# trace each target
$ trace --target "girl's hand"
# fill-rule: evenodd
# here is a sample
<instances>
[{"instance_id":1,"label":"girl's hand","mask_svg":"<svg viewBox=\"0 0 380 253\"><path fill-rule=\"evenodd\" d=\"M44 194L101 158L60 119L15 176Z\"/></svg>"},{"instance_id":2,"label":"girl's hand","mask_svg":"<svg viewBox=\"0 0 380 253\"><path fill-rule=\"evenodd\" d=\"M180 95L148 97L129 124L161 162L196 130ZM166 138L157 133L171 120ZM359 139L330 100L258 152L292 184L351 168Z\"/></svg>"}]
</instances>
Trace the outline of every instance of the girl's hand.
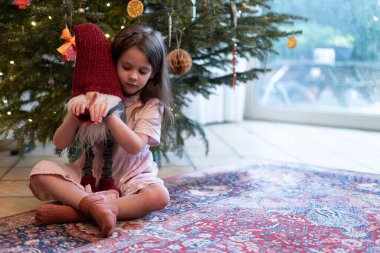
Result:
<instances>
[{"instance_id":1,"label":"girl's hand","mask_svg":"<svg viewBox=\"0 0 380 253\"><path fill-rule=\"evenodd\" d=\"M87 92L86 95L87 98L90 98L90 102L88 106L88 108L90 116L92 122L96 124L101 123L104 117L106 116L109 109L107 104L105 103L96 103L97 98L101 96L102 95L98 92Z\"/></svg>"},{"instance_id":2,"label":"girl's hand","mask_svg":"<svg viewBox=\"0 0 380 253\"><path fill-rule=\"evenodd\" d=\"M84 114L86 109L88 105L88 103L73 103L71 107L71 110L72 114L78 117L82 114Z\"/></svg>"}]
</instances>

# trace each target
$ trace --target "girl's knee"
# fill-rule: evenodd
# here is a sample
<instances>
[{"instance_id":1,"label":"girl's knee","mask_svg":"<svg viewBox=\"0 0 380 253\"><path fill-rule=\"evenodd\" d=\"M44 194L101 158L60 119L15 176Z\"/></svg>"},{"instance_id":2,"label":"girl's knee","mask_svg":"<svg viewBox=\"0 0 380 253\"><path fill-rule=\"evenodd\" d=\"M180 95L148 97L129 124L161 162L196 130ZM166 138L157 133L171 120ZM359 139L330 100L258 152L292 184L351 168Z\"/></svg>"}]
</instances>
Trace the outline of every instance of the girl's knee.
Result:
<instances>
[{"instance_id":1,"label":"girl's knee","mask_svg":"<svg viewBox=\"0 0 380 253\"><path fill-rule=\"evenodd\" d=\"M167 190L165 188L165 191L161 191L158 195L158 201L159 209L163 209L164 208L168 205L170 201L170 197Z\"/></svg>"},{"instance_id":2,"label":"girl's knee","mask_svg":"<svg viewBox=\"0 0 380 253\"><path fill-rule=\"evenodd\" d=\"M166 188L162 186L156 185L152 187L147 191L145 191L146 194L149 202L147 203L151 203L154 210L160 210L164 208L168 205L170 201L170 197L168 192Z\"/></svg>"},{"instance_id":3,"label":"girl's knee","mask_svg":"<svg viewBox=\"0 0 380 253\"><path fill-rule=\"evenodd\" d=\"M41 189L44 181L43 179L43 175L31 175L29 179L29 188L32 192L35 197L41 200L43 200L40 195Z\"/></svg>"},{"instance_id":4,"label":"girl's knee","mask_svg":"<svg viewBox=\"0 0 380 253\"><path fill-rule=\"evenodd\" d=\"M33 175L31 176L30 177L30 183L37 184L39 184L45 180L43 180L44 176L45 175Z\"/></svg>"}]
</instances>

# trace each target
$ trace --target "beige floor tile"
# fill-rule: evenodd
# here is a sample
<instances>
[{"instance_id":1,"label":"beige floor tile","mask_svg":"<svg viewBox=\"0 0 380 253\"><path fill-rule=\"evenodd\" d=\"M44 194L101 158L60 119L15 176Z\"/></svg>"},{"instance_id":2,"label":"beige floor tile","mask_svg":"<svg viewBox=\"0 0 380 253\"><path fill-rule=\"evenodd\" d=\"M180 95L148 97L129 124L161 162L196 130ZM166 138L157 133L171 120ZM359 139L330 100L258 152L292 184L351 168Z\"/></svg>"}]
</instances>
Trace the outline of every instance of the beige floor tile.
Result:
<instances>
[{"instance_id":1,"label":"beige floor tile","mask_svg":"<svg viewBox=\"0 0 380 253\"><path fill-rule=\"evenodd\" d=\"M3 180L29 180L29 176L31 169L30 167L23 168L21 167L18 167L14 168L6 174L4 176L2 179Z\"/></svg>"},{"instance_id":2,"label":"beige floor tile","mask_svg":"<svg viewBox=\"0 0 380 253\"><path fill-rule=\"evenodd\" d=\"M202 156L193 156L192 161L196 170L201 170L205 169L206 170L209 168L213 167L228 166L239 163L242 159L236 155L232 155L228 156L206 156L208 157Z\"/></svg>"},{"instance_id":3,"label":"beige floor tile","mask_svg":"<svg viewBox=\"0 0 380 253\"><path fill-rule=\"evenodd\" d=\"M207 155L205 152L206 150L202 147L187 147L185 148L186 152L190 157L197 156L209 156L207 157L214 156L222 156L220 155L226 156L233 155L236 153L235 152L231 147L226 145L226 144L219 142L221 143L212 143L209 145L209 149Z\"/></svg>"},{"instance_id":4,"label":"beige floor tile","mask_svg":"<svg viewBox=\"0 0 380 253\"><path fill-rule=\"evenodd\" d=\"M43 203L37 199L33 197L17 198L13 198L9 197L11 198L0 198L0 202L2 203L0 206L0 217L8 216L14 214L27 211L36 209L37 207Z\"/></svg>"},{"instance_id":5,"label":"beige floor tile","mask_svg":"<svg viewBox=\"0 0 380 253\"><path fill-rule=\"evenodd\" d=\"M0 180L0 197L32 197L33 195L29 188L29 182L27 181L6 181L2 180L1 182Z\"/></svg>"},{"instance_id":6,"label":"beige floor tile","mask_svg":"<svg viewBox=\"0 0 380 253\"><path fill-rule=\"evenodd\" d=\"M167 155L169 160L166 160L163 156L161 159L161 166L164 167L169 166L173 167L177 166L182 167L187 166L191 166L191 163L186 153L183 154L182 157L175 156L174 154L170 153L168 154Z\"/></svg>"},{"instance_id":7,"label":"beige floor tile","mask_svg":"<svg viewBox=\"0 0 380 253\"><path fill-rule=\"evenodd\" d=\"M0 167L0 177L1 179L4 175L9 169L8 167Z\"/></svg>"},{"instance_id":8,"label":"beige floor tile","mask_svg":"<svg viewBox=\"0 0 380 253\"><path fill-rule=\"evenodd\" d=\"M195 171L193 167L185 166L167 166L162 168L161 168L158 173L158 175L160 178L164 178L169 177L181 175Z\"/></svg>"},{"instance_id":9,"label":"beige floor tile","mask_svg":"<svg viewBox=\"0 0 380 253\"><path fill-rule=\"evenodd\" d=\"M55 161L60 163L64 163L68 161L69 160L65 157L60 157L52 155L48 156L50 155L38 156L31 155L25 157L18 162L16 166L19 167L31 167L31 168L39 162L39 161L44 160Z\"/></svg>"},{"instance_id":10,"label":"beige floor tile","mask_svg":"<svg viewBox=\"0 0 380 253\"><path fill-rule=\"evenodd\" d=\"M18 156L12 156L8 153L10 152L0 152L0 167L10 167L17 163L20 159Z\"/></svg>"}]
</instances>

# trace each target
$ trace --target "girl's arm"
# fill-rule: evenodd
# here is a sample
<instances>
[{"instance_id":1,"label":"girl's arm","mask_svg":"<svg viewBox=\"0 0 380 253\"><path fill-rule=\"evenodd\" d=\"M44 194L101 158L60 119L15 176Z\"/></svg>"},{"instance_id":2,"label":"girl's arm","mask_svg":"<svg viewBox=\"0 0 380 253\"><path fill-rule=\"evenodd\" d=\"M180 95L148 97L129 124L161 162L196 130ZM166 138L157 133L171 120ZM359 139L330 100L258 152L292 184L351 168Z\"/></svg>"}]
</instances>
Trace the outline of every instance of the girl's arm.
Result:
<instances>
[{"instance_id":1,"label":"girl's arm","mask_svg":"<svg viewBox=\"0 0 380 253\"><path fill-rule=\"evenodd\" d=\"M136 154L142 150L148 142L149 138L147 135L139 133L135 133L132 129L125 124L120 118L113 114L112 114L106 118L106 123L114 138L127 152L132 154Z\"/></svg>"},{"instance_id":2,"label":"girl's arm","mask_svg":"<svg viewBox=\"0 0 380 253\"><path fill-rule=\"evenodd\" d=\"M53 142L58 149L63 149L70 145L74 140L76 132L81 123L71 112L65 119L61 125L58 128L55 133L53 138Z\"/></svg>"}]
</instances>

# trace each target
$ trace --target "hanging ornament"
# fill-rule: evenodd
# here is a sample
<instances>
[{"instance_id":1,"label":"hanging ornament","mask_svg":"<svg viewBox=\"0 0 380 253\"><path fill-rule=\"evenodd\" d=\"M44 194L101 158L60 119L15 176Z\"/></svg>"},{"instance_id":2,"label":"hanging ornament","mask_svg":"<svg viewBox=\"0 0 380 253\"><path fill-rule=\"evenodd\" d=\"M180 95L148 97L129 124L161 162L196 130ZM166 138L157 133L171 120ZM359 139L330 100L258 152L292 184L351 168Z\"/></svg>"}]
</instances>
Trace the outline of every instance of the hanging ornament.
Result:
<instances>
[{"instance_id":1,"label":"hanging ornament","mask_svg":"<svg viewBox=\"0 0 380 253\"><path fill-rule=\"evenodd\" d=\"M207 4L207 0L203 0L203 10L205 15L207 12L208 7Z\"/></svg>"},{"instance_id":2,"label":"hanging ornament","mask_svg":"<svg viewBox=\"0 0 380 253\"><path fill-rule=\"evenodd\" d=\"M234 89L236 85L236 50L237 46L236 42L237 40L235 35L232 39L232 40L234 43L232 47L232 85ZM236 28L237 26L237 8L234 2L232 0L230 3L231 25L232 27Z\"/></svg>"},{"instance_id":3,"label":"hanging ornament","mask_svg":"<svg viewBox=\"0 0 380 253\"><path fill-rule=\"evenodd\" d=\"M173 10L171 7L168 11L168 29L169 27L168 36L168 47L169 49L171 45L172 31L172 14Z\"/></svg>"},{"instance_id":4,"label":"hanging ornament","mask_svg":"<svg viewBox=\"0 0 380 253\"><path fill-rule=\"evenodd\" d=\"M18 8L21 9L25 9L28 4L29 6L30 2L29 0L14 0L13 3L14 5L18 5Z\"/></svg>"},{"instance_id":5,"label":"hanging ornament","mask_svg":"<svg viewBox=\"0 0 380 253\"><path fill-rule=\"evenodd\" d=\"M265 57L264 64L264 73L266 73L268 69L268 64L269 56L269 52L267 52Z\"/></svg>"},{"instance_id":6,"label":"hanging ornament","mask_svg":"<svg viewBox=\"0 0 380 253\"><path fill-rule=\"evenodd\" d=\"M237 27L237 8L234 2L231 1L230 4L231 21L231 26L233 27Z\"/></svg>"},{"instance_id":7,"label":"hanging ornament","mask_svg":"<svg viewBox=\"0 0 380 253\"><path fill-rule=\"evenodd\" d=\"M77 10L79 14L80 13L84 13L85 11L85 10L82 5L82 2Z\"/></svg>"},{"instance_id":8,"label":"hanging ornament","mask_svg":"<svg viewBox=\"0 0 380 253\"><path fill-rule=\"evenodd\" d=\"M246 9L247 8L249 7L249 1L246 0L246 1L241 4L242 8Z\"/></svg>"},{"instance_id":9,"label":"hanging ornament","mask_svg":"<svg viewBox=\"0 0 380 253\"><path fill-rule=\"evenodd\" d=\"M180 49L175 49L168 54L168 60L169 68L170 72L174 75L179 76L183 75L189 72L192 66L192 59L190 55L184 50Z\"/></svg>"},{"instance_id":10,"label":"hanging ornament","mask_svg":"<svg viewBox=\"0 0 380 253\"><path fill-rule=\"evenodd\" d=\"M192 4L192 20L193 22L196 18L196 0L191 0Z\"/></svg>"},{"instance_id":11,"label":"hanging ornament","mask_svg":"<svg viewBox=\"0 0 380 253\"><path fill-rule=\"evenodd\" d=\"M49 86L53 86L55 82L53 76L50 76L48 80L48 84Z\"/></svg>"},{"instance_id":12,"label":"hanging ornament","mask_svg":"<svg viewBox=\"0 0 380 253\"><path fill-rule=\"evenodd\" d=\"M57 51L61 54L63 61L67 62L70 61L74 61L76 56L75 37L76 36L71 36L69 29L67 28L68 27L64 28L61 34L60 38L65 40L68 41L61 46L62 47L57 48Z\"/></svg>"},{"instance_id":13,"label":"hanging ornament","mask_svg":"<svg viewBox=\"0 0 380 253\"><path fill-rule=\"evenodd\" d=\"M138 0L132 0L128 3L127 8L128 15L131 16L129 17L135 18L139 16L143 13L144 9L144 6L142 2Z\"/></svg>"},{"instance_id":14,"label":"hanging ornament","mask_svg":"<svg viewBox=\"0 0 380 253\"><path fill-rule=\"evenodd\" d=\"M234 43L232 49L232 67L233 71L232 76L232 85L234 89L236 85L236 51L237 45L238 44Z\"/></svg>"},{"instance_id":15,"label":"hanging ornament","mask_svg":"<svg viewBox=\"0 0 380 253\"><path fill-rule=\"evenodd\" d=\"M297 41L295 37L290 37L288 40L287 44L288 48L292 48L296 47L297 43Z\"/></svg>"}]
</instances>

